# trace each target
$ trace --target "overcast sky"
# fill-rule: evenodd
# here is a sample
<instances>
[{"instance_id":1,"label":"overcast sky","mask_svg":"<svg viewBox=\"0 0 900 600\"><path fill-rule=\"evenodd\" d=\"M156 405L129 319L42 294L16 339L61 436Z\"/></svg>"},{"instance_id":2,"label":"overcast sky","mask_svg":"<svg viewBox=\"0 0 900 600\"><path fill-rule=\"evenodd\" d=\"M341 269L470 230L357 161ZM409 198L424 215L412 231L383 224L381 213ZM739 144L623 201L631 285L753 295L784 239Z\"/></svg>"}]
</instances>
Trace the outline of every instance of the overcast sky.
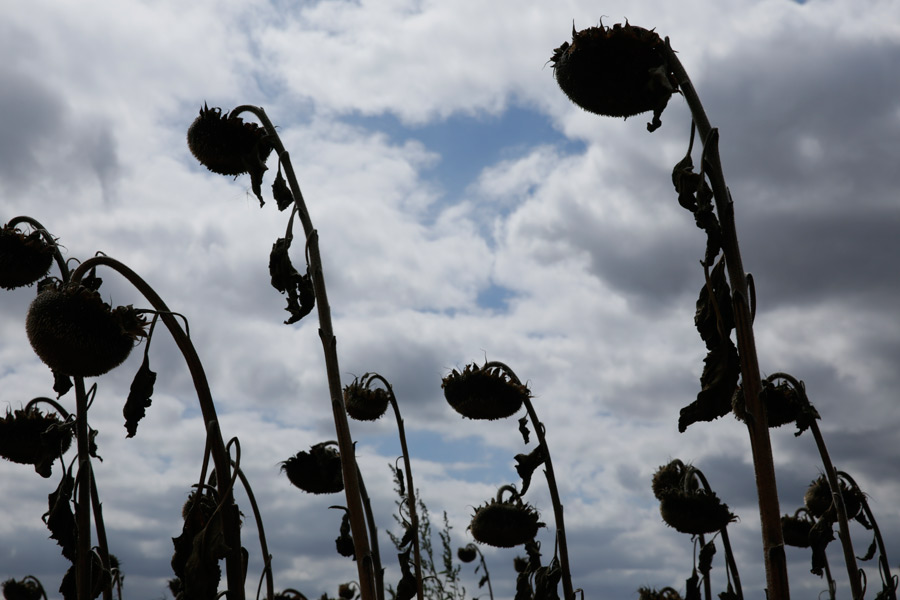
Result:
<instances>
[{"instance_id":1,"label":"overcast sky","mask_svg":"<svg viewBox=\"0 0 900 600\"><path fill-rule=\"evenodd\" d=\"M260 209L246 176L234 180L209 173L188 153L184 134L204 102L225 109L247 103L264 106L289 150L320 239L344 385L355 375L375 370L393 383L406 423L416 482L433 517L448 511L456 546L473 541L465 528L474 508L517 479L512 456L525 450L514 419L487 423L464 420L445 403L439 383L450 370L487 359L508 363L529 385L544 423L565 509L574 583L589 598L635 598L638 586L683 588L692 566L691 540L662 523L649 483L655 468L676 457L697 465L740 520L729 527L748 597L761 598L765 578L747 430L730 416L677 433L678 413L697 396L705 348L692 324L705 239L676 200L670 172L687 147L690 118L682 98L673 97L655 134L646 132L647 114L623 121L584 113L560 92L547 59L573 29L627 20L670 37L719 132L724 171L734 199L745 268L754 274L758 299L756 330L762 372L786 371L805 381L837 468L850 472L868 494L896 569L900 559L900 463L897 459L900 375L900 198L900 6L889 0L682 2L451 0L111 2L0 2L0 222L24 213L36 218L61 240L66 257L84 259L101 250L139 271L173 309L185 315L211 382L225 438L240 437L243 462L266 522L277 590L296 587L312 599L358 576L354 565L334 552L342 496L307 497L278 473L279 462L334 435L315 315L286 327L285 299L269 286L268 254L287 223L272 201ZM102 379L90 416L104 461L95 463L111 550L122 560L127 598L162 598L183 502L201 467L204 431L186 367L164 331L150 345L151 366L159 375L152 404L134 439L126 439L120 411L142 352ZM36 574L54 594L66 565L40 519L57 479L40 479L30 467L0 461L0 579ZM30 350L23 322L35 288L1 293L0 402L11 409L52 392L52 375ZM350 423L380 529L396 531L389 465L400 455L395 422ZM772 434L782 512L793 512L821 468L812 438L783 427ZM809 571L809 552L787 548L795 597L813 597L827 586ZM514 594L513 551L484 548L498 600ZM543 479L536 479L526 497L551 527L541 533L545 558L552 556L552 509ZM108 270L102 292L113 304L149 304ZM254 593L261 566L252 518L242 528L252 558L247 587ZM389 539L381 533L389 583L400 579ZM725 588L721 547L713 572L715 592ZM871 537L855 525L856 554L863 555ZM828 548L835 575L844 573L837 542ZM470 594L482 595L469 564L462 568ZM880 586L874 565L865 562L871 596Z\"/></svg>"}]
</instances>

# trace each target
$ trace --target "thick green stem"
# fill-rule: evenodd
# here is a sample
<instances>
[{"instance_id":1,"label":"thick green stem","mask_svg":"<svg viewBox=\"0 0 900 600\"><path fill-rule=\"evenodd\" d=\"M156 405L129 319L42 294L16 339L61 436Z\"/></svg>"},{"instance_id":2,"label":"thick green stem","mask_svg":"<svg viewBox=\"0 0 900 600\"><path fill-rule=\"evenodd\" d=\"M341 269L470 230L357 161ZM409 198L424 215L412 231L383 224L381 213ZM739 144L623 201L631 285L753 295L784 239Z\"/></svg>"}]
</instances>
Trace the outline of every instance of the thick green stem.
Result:
<instances>
[{"instance_id":1,"label":"thick green stem","mask_svg":"<svg viewBox=\"0 0 900 600\"><path fill-rule=\"evenodd\" d=\"M697 94L682 64L667 40L663 47L669 66L686 100L704 146L704 168L710 180L721 228L722 246L732 289L735 326L741 369L743 394L748 416L747 423L757 487L768 596L769 600L789 600L790 594L773 457L765 409L760 399L761 380L748 297L747 277L743 268L734 219L733 202L725 182L718 149L718 132L712 128Z\"/></svg>"},{"instance_id":2,"label":"thick green stem","mask_svg":"<svg viewBox=\"0 0 900 600\"><path fill-rule=\"evenodd\" d=\"M373 561L366 529L366 521L362 504L352 438L344 405L336 347L336 340L333 331L318 243L318 235L313 226L288 154L281 141L273 124L261 107L241 105L230 113L235 116L243 112L250 112L258 118L267 132L267 137L280 160L304 229L309 257L309 269L313 284L319 321L319 333L323 347L331 403L342 466L342 472L359 577L362 600L377 600Z\"/></svg>"},{"instance_id":3,"label":"thick green stem","mask_svg":"<svg viewBox=\"0 0 900 600\"><path fill-rule=\"evenodd\" d=\"M123 276L145 297L158 312L184 357L194 384L208 436L213 435L210 448L217 474L217 486L224 509L225 543L230 549L226 562L228 600L244 600L244 582L240 538L240 516L237 507L232 503L230 459L217 424L218 419L203 366L191 341L172 312L158 294L136 273L121 262L106 256L97 256L83 262L72 274L72 281L79 282L84 274L94 266L102 265L110 267Z\"/></svg>"}]
</instances>

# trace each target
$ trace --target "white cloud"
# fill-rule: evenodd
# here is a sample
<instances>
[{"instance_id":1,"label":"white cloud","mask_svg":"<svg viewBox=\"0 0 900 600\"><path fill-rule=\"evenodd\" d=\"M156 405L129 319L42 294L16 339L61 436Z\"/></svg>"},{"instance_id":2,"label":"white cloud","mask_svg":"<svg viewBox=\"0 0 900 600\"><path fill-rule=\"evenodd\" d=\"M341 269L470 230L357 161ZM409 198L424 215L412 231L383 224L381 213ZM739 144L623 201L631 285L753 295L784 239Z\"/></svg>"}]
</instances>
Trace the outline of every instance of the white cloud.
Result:
<instances>
[{"instance_id":1,"label":"white cloud","mask_svg":"<svg viewBox=\"0 0 900 600\"><path fill-rule=\"evenodd\" d=\"M747 435L731 416L676 434L677 411L695 398L705 350L692 325L704 241L690 214L677 206L669 172L685 151L689 118L682 98L673 98L658 132L647 134L644 115L626 121L597 118L572 105L557 89L547 57L571 32L599 22L595 3L558 3L551 7L457 2L168 3L92 2L72 6L52 1L3 11L4 86L0 102L8 118L0 127L0 215L33 214L61 239L67 257L86 258L99 249L136 269L189 324L219 408L223 434L241 439L242 462L260 503L275 561L276 588L295 587L316 596L357 575L354 565L333 552L342 497L307 498L278 474L278 462L334 434L315 316L285 327L284 298L269 286L268 251L288 219L270 203L260 210L245 176L235 181L210 174L189 156L183 135L204 101L227 110L243 101L263 105L279 128L319 232L344 384L355 374L377 370L395 386L411 442L415 479L435 519L448 510L456 543L465 543L471 510L515 478L513 455L525 449L514 419L488 423L465 421L445 404L440 377L472 361L503 360L528 382L547 435L565 507L576 584L590 597L630 594L640 585L681 587L690 570L689 540L662 525L648 482L655 468L676 456L696 463L742 518L731 530L746 587L758 596L763 576ZM788 370L806 381L834 455L871 494L889 545L900 528L890 509L900 495L891 448L896 427L897 285L893 278L897 124L892 65L900 36L892 2L769 1L740 5L697 3L603 6L605 24L628 19L670 35L719 130L746 260L759 285L757 335L764 371ZM91 423L101 431L98 476L113 551L126 559L126 595L162 595L174 536L180 532L179 507L199 473L203 432L191 382L172 342L160 331L149 352L159 379L152 404L134 439L125 439L120 409L143 348L100 383ZM459 149L420 137L415 126L441 127L449 116L491 114L502 120L511 104L539 113L560 134L498 158L450 193L433 173L456 179L446 158ZM39 519L56 481L39 479L30 468L0 461L0 503L8 507L0 578L38 573L52 591L65 567ZM49 373L31 353L21 324L34 288L4 293L0 323L0 401L13 408L50 391ZM393 526L394 497L387 467L398 453L393 421L351 424L381 531ZM818 467L809 433L796 440L787 430L772 432L784 510L794 506ZM513 596L512 551L487 550L496 594ZM147 306L115 273L102 271L104 299ZM819 587L803 554L790 554L794 594ZM249 506L239 493L253 578L261 568ZM347 124L346 115L393 115L403 134L378 131L378 119ZM553 523L545 484L537 475L528 496ZM381 537L390 582L400 575L386 536ZM478 298L499 290L511 295L491 306ZM295 241L291 259L302 266L302 243ZM545 557L551 556L552 534L542 532ZM277 166L270 158L265 193Z\"/></svg>"}]
</instances>

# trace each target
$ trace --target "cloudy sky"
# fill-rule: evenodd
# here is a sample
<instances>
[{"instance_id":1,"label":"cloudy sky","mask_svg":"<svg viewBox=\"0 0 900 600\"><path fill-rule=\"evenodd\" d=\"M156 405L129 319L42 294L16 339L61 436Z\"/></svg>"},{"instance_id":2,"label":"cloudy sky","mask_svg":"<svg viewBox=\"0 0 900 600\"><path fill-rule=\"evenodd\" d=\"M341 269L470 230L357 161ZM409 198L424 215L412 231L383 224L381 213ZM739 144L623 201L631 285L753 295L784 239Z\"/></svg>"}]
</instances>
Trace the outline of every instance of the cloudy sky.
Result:
<instances>
[{"instance_id":1,"label":"cloudy sky","mask_svg":"<svg viewBox=\"0 0 900 600\"><path fill-rule=\"evenodd\" d=\"M472 541L466 529L474 508L517 479L512 455L525 451L514 420L483 423L463 420L444 401L439 382L452 369L488 359L505 361L528 383L546 430L565 510L574 582L590 598L635 598L638 586L682 588L691 568L691 540L664 525L648 483L656 467L678 457L699 467L740 520L729 528L747 595L761 598L764 581L758 515L747 431L730 416L677 433L678 411L696 397L705 349L693 326L694 304L702 284L703 235L677 201L669 175L686 148L690 118L682 98L673 97L657 133L646 132L647 114L624 121L586 114L560 93L547 60L573 29L628 20L670 37L720 134L723 167L735 201L745 266L755 277L758 299L756 330L762 373L786 371L805 381L835 463L853 475L868 494L895 569L900 562L900 468L897 459L900 340L900 234L900 8L889 0L678 2L463 0L271 1L266 0L3 2L0 18L0 221L30 214L59 238L67 258L85 259L99 250L132 266L190 323L191 335L209 375L225 438L236 436L267 527L277 589L296 588L313 598L357 577L354 564L334 553L341 496L309 497L279 475L279 462L334 435L315 316L286 327L283 297L270 287L267 266L271 244L284 233L287 215L253 199L248 179L211 175L188 153L184 134L204 102L226 109L247 103L264 106L290 152L320 240L344 383L372 370L391 380L405 418L416 483L434 517L447 510L456 546ZM112 552L122 560L128 598L163 598L182 504L199 471L203 448L202 423L186 367L163 332L150 345L151 365L159 374L152 406L133 439L126 439L120 410L142 353L101 379L91 415L104 461L95 465ZM57 480L43 480L27 467L0 460L0 578L37 574L54 594L66 565L40 519ZM30 351L23 324L34 287L3 293L0 311L0 402L11 409L52 392L50 371ZM390 583L400 578L385 530L396 530L389 464L400 454L394 421L351 423L363 475L374 502ZM783 427L772 434L782 512L793 512L821 468L812 438ZM515 550L485 549L497 598L513 597ZM826 586L810 572L807 551L787 548L794 595L811 598ZM103 297L114 304L149 305L112 272L104 273ZM542 479L526 494L551 527L541 534L545 558L552 555L552 510ZM254 590L262 565L251 518L242 533L252 556L248 586ZM848 593L837 543L828 549L842 595ZM721 549L713 571L715 591L725 588ZM469 564L462 569L470 594L482 595ZM871 596L880 587L876 568L865 562ZM871 538L856 525L857 555L863 554Z\"/></svg>"}]
</instances>

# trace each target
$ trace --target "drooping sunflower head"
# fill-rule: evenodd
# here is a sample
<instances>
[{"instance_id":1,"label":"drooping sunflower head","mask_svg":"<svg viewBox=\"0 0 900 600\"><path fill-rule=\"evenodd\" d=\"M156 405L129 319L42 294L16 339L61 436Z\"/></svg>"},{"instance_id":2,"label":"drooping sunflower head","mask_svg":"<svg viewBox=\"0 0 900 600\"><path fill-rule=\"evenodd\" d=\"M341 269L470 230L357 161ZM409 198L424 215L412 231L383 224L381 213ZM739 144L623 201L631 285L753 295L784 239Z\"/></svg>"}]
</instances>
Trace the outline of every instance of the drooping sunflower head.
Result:
<instances>
[{"instance_id":1,"label":"drooping sunflower head","mask_svg":"<svg viewBox=\"0 0 900 600\"><path fill-rule=\"evenodd\" d=\"M490 501L476 509L471 521L470 528L472 535L476 541L497 547L509 548L525 544L535 538L540 527L545 525L539 521L539 515L536 509L523 501L515 491L507 501L501 498L505 488L501 488L497 498Z\"/></svg>"},{"instance_id":2,"label":"drooping sunflower head","mask_svg":"<svg viewBox=\"0 0 900 600\"><path fill-rule=\"evenodd\" d=\"M651 131L660 125L659 116L675 89L662 48L665 42L653 31L625 23L607 27L602 25L578 31L573 27L572 40L555 49L551 58L556 79L560 87L570 100L584 109L600 115L614 117L628 117L654 110L654 122Z\"/></svg>"},{"instance_id":3,"label":"drooping sunflower head","mask_svg":"<svg viewBox=\"0 0 900 600\"><path fill-rule=\"evenodd\" d=\"M516 381L500 367L479 368L476 364L470 364L461 372L454 370L442 380L442 387L446 399L454 409L465 417L478 420L494 420L508 417L516 413L521 407L524 401L530 397L530 392L527 387Z\"/></svg>"},{"instance_id":4,"label":"drooping sunflower head","mask_svg":"<svg viewBox=\"0 0 900 600\"><path fill-rule=\"evenodd\" d=\"M24 232L15 227L4 225L0 231L0 288L11 290L20 287L31 285L45 276L49 270L52 263L54 252L53 246L48 243L40 231Z\"/></svg>"},{"instance_id":5,"label":"drooping sunflower head","mask_svg":"<svg viewBox=\"0 0 900 600\"><path fill-rule=\"evenodd\" d=\"M5 418L0 419L0 456L13 462L33 465L36 472L46 478L51 476L52 465L56 458L67 451L71 445L73 435L71 427L66 426L56 413L45 414L33 407L27 410L22 409L12 412L8 410Z\"/></svg>"},{"instance_id":6,"label":"drooping sunflower head","mask_svg":"<svg viewBox=\"0 0 900 600\"><path fill-rule=\"evenodd\" d=\"M719 531L736 518L714 492L709 492L703 489L692 491L680 490L671 490L664 494L660 502L660 512L663 519L667 524L682 533L693 535L708 534Z\"/></svg>"},{"instance_id":7,"label":"drooping sunflower head","mask_svg":"<svg viewBox=\"0 0 900 600\"><path fill-rule=\"evenodd\" d=\"M29 307L26 322L26 331L30 342L38 357L54 371L75 377L90 377L104 374L122 363L129 355L137 339L146 336L146 322L131 305L113 308L102 300L99 293L78 283L47 282Z\"/></svg>"},{"instance_id":8,"label":"drooping sunflower head","mask_svg":"<svg viewBox=\"0 0 900 600\"><path fill-rule=\"evenodd\" d=\"M316 494L325 494L341 492L344 488L340 454L326 443L321 443L311 447L309 452L302 451L282 463L281 469L293 485L309 493Z\"/></svg>"},{"instance_id":9,"label":"drooping sunflower head","mask_svg":"<svg viewBox=\"0 0 900 600\"><path fill-rule=\"evenodd\" d=\"M210 108L204 104L199 115L190 126L187 133L187 141L189 149L196 159L214 173L235 176L246 173L257 166L260 162L264 163L273 147L265 139L265 130L255 123L245 122L238 116L231 116L227 113L223 114L220 108Z\"/></svg>"},{"instance_id":10,"label":"drooping sunflower head","mask_svg":"<svg viewBox=\"0 0 900 600\"><path fill-rule=\"evenodd\" d=\"M363 421L375 421L385 414L389 401L389 394L384 388L371 388L358 378L344 388L343 395L346 412L352 419Z\"/></svg>"},{"instance_id":11,"label":"drooping sunflower head","mask_svg":"<svg viewBox=\"0 0 900 600\"><path fill-rule=\"evenodd\" d=\"M810 533L815 521L807 516L802 516L796 515L792 516L784 514L781 518L781 523L784 543L790 546L802 548L806 548L810 547Z\"/></svg>"}]
</instances>

